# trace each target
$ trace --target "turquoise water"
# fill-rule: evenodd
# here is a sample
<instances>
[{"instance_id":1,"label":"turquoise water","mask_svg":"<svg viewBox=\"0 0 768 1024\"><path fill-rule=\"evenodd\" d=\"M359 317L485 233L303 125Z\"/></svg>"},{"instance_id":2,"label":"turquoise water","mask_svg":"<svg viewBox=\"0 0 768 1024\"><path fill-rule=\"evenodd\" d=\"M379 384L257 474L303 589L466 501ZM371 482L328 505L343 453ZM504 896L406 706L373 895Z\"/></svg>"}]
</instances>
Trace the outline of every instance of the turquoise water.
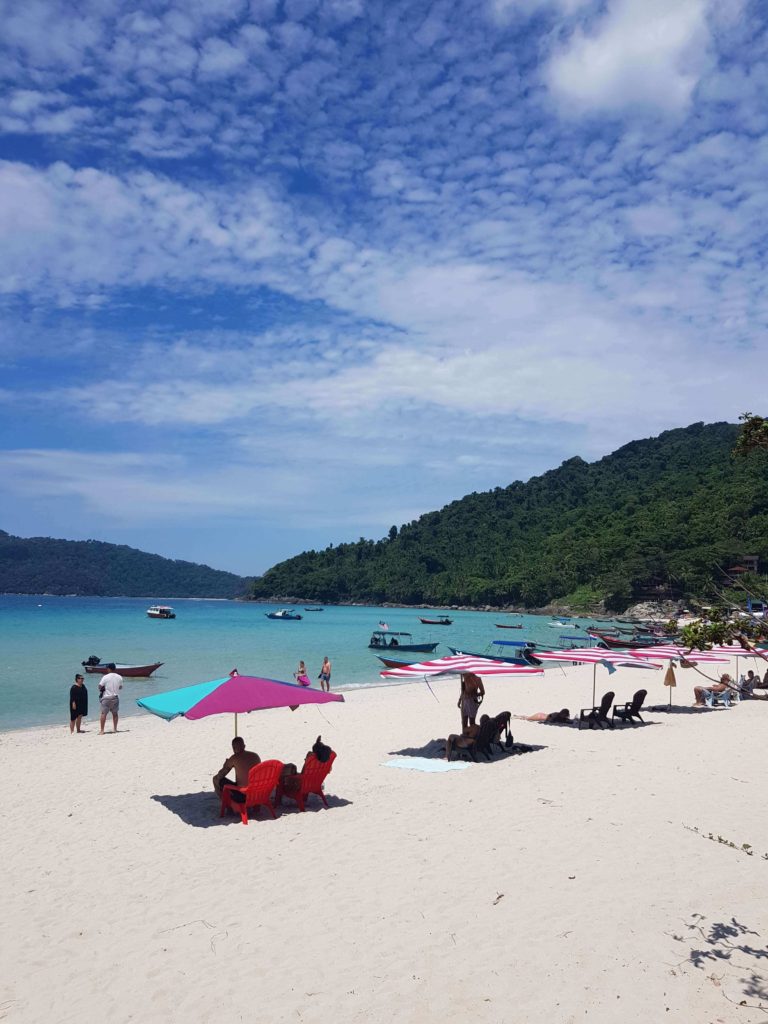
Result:
<instances>
[{"instance_id":1,"label":"turquoise water","mask_svg":"<svg viewBox=\"0 0 768 1024\"><path fill-rule=\"evenodd\" d=\"M583 632L548 627L549 618L523 615L524 629L512 631L495 629L495 622L522 620L499 613L451 611L452 627L424 626L418 620L427 610L328 606L320 613L303 613L302 621L273 621L264 615L275 606L250 603L176 599L92 598L0 595L0 730L68 722L68 692L80 663L94 653L106 661L140 664L165 662L151 679L125 680L121 710L124 714L141 713L134 700L145 695L226 675L230 670L292 681L299 659L304 659L314 686L325 654L333 663L332 688L337 689L383 683L377 672L383 667L367 645L372 630L385 620L391 629L412 632L415 642L440 642L434 657L450 654L447 643L483 653L493 639L531 639L544 646L558 647L561 634ZM173 604L177 614L176 620L150 620L145 613L148 606L154 602ZM86 676L91 719L97 707L97 676ZM432 655L404 654L402 660L428 658ZM584 627L593 620L574 620Z\"/></svg>"}]
</instances>

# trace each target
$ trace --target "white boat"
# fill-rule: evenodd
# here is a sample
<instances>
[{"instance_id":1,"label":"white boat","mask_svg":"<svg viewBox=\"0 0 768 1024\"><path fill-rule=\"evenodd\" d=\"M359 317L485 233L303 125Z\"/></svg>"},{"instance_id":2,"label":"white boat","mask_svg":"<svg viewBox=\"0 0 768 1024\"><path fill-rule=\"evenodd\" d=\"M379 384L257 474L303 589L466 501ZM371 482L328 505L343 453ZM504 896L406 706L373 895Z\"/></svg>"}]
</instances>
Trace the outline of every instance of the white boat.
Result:
<instances>
[{"instance_id":1,"label":"white boat","mask_svg":"<svg viewBox=\"0 0 768 1024\"><path fill-rule=\"evenodd\" d=\"M174 610L171 606L154 605L149 608L146 613L148 617L158 619L175 619L176 615Z\"/></svg>"},{"instance_id":2,"label":"white boat","mask_svg":"<svg viewBox=\"0 0 768 1024\"><path fill-rule=\"evenodd\" d=\"M571 622L561 621L553 621L548 623L548 627L555 628L577 629L578 627L575 623Z\"/></svg>"},{"instance_id":3,"label":"white boat","mask_svg":"<svg viewBox=\"0 0 768 1024\"><path fill-rule=\"evenodd\" d=\"M265 613L266 617L270 619L281 620L301 620L302 618L301 614L296 613L293 609L282 609L268 613Z\"/></svg>"}]
</instances>

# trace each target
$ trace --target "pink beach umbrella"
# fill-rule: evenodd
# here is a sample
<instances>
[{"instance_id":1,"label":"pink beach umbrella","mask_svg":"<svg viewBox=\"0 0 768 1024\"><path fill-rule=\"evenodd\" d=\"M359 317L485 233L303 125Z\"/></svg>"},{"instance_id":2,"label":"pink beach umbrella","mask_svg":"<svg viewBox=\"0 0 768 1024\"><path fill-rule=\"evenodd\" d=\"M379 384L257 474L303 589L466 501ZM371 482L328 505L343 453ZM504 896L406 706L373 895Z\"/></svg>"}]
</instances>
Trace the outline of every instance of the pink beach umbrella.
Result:
<instances>
[{"instance_id":1,"label":"pink beach umbrella","mask_svg":"<svg viewBox=\"0 0 768 1024\"><path fill-rule=\"evenodd\" d=\"M237 714L274 708L289 707L293 710L301 705L345 701L342 694L313 689L299 685L266 678L241 675L230 675L229 677L189 686L139 699L136 703L144 709L169 721L182 716L194 721L211 715L231 713L235 716L235 735L237 735Z\"/></svg>"},{"instance_id":2,"label":"pink beach umbrella","mask_svg":"<svg viewBox=\"0 0 768 1024\"><path fill-rule=\"evenodd\" d=\"M598 664L602 664L613 671L616 666L659 669L659 666L653 665L636 657L634 653L598 648L576 648L551 651L535 651L534 656L539 661L575 662L593 665L593 688L592 703L595 707L596 681L596 669Z\"/></svg>"}]
</instances>

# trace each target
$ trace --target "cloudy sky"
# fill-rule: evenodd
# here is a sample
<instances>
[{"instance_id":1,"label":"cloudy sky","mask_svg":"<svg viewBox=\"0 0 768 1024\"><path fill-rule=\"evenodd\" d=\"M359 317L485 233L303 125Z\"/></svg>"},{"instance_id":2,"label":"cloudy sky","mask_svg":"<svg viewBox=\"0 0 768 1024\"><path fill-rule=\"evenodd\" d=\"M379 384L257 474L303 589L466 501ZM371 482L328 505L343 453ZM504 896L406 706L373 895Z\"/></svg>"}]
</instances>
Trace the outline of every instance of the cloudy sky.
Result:
<instances>
[{"instance_id":1,"label":"cloudy sky","mask_svg":"<svg viewBox=\"0 0 768 1024\"><path fill-rule=\"evenodd\" d=\"M106 539L252 574L305 547L373 536L468 492L524 479L578 453L589 460L662 429L768 409L766 230L768 222L768 41L764 6L744 0L210 0L144 0L129 15L117 0L0 0L3 98L0 108L0 527L17 534Z\"/></svg>"}]
</instances>

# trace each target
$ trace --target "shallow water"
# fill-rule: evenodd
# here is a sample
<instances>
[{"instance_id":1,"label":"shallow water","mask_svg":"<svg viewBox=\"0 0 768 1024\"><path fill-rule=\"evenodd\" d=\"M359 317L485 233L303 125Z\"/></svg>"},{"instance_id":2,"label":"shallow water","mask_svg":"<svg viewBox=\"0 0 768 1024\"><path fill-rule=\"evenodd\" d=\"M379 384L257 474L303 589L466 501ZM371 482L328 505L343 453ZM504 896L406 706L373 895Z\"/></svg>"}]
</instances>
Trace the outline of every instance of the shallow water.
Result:
<instances>
[{"instance_id":1,"label":"shallow water","mask_svg":"<svg viewBox=\"0 0 768 1024\"><path fill-rule=\"evenodd\" d=\"M421 625L418 616L431 614L423 609L325 606L324 612L304 612L302 621L267 620L265 613L277 606L240 602L162 598L92 598L0 595L0 729L68 722L68 692L82 661L94 654L105 660L133 664L165 662L151 679L125 679L121 713L137 713L136 697L222 676L235 667L242 673L292 681L299 659L304 659L314 686L325 654L333 663L333 689L383 684L378 674L383 666L366 644L381 619L393 630L412 632L415 642L440 642L434 657L450 654L447 644L490 654L492 640L530 639L550 648L561 645L560 635L583 635L583 631L549 628L550 617L464 611L451 612L452 627ZM150 620L144 613L152 603L172 603L178 616L175 620ZM97 676L86 676L91 719L98 708ZM523 630L497 630L495 622L524 622ZM434 655L403 654L403 660L427 659ZM574 619L583 628L593 620Z\"/></svg>"}]
</instances>

